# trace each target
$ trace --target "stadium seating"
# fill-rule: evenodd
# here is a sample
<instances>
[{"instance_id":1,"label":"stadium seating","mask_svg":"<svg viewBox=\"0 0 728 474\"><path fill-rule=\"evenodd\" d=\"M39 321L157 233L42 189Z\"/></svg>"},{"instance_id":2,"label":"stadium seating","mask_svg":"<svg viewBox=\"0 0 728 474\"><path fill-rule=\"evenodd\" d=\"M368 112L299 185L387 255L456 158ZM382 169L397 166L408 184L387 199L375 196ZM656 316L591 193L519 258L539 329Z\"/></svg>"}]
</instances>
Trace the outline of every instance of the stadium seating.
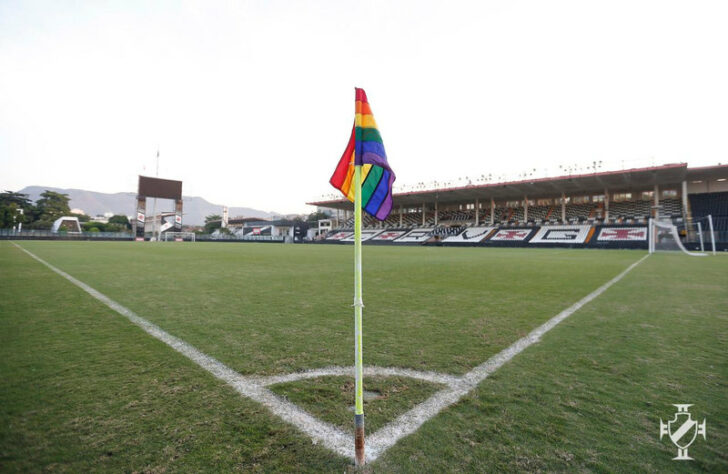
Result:
<instances>
[{"instance_id":1,"label":"stadium seating","mask_svg":"<svg viewBox=\"0 0 728 474\"><path fill-rule=\"evenodd\" d=\"M580 222L588 220L589 218L593 216L594 211L597 206L593 203L582 203L578 204L566 204L566 218L567 222Z\"/></svg>"},{"instance_id":2,"label":"stadium seating","mask_svg":"<svg viewBox=\"0 0 728 474\"><path fill-rule=\"evenodd\" d=\"M475 215L473 210L457 210L453 211L443 211L438 214L438 222L463 222L474 221Z\"/></svg>"},{"instance_id":3,"label":"stadium seating","mask_svg":"<svg viewBox=\"0 0 728 474\"><path fill-rule=\"evenodd\" d=\"M353 228L354 226L354 217L352 217L348 219L341 224L341 228Z\"/></svg>"},{"instance_id":4,"label":"stadium seating","mask_svg":"<svg viewBox=\"0 0 728 474\"><path fill-rule=\"evenodd\" d=\"M568 224L573 225L586 224L598 226L602 224L623 225L642 225L646 223L652 212L653 201L648 200L610 202L609 220L604 220L604 203L574 203L566 205L566 222L561 221L561 204L551 205L529 206L528 219L524 219L526 210L522 207L503 207L495 209L495 225L501 228L536 227ZM400 222L400 214L395 210L383 223L364 213L363 218L363 229L368 230L410 231L423 228L428 229L430 236L443 240L460 233L465 229L475 225L475 210L446 210L438 212L438 226L435 225L434 211L428 212L423 227L421 211L403 214ZM698 217L712 213L715 217L724 215L726 219L719 219L716 225L723 227L728 225L728 193L711 193L704 195L691 195L691 202L694 207L694 215ZM682 219L682 208L680 199L663 199L660 203L662 207L662 214L678 221ZM336 232L353 230L353 217L328 234L335 236ZM490 219L490 208L480 209L479 223L487 225ZM371 239L378 240L400 241L400 236L384 239ZM402 241L412 242L424 240L408 238Z\"/></svg>"},{"instance_id":5,"label":"stadium seating","mask_svg":"<svg viewBox=\"0 0 728 474\"><path fill-rule=\"evenodd\" d=\"M451 235L444 239L444 243L471 244L476 244L482 241L490 234L494 227L486 226L474 226L470 227L464 227L460 233Z\"/></svg>"},{"instance_id":6,"label":"stadium seating","mask_svg":"<svg viewBox=\"0 0 728 474\"><path fill-rule=\"evenodd\" d=\"M711 215L716 233L716 240L722 242L728 241L728 192L716 192L714 193L708 193L694 194L689 196L690 206L693 219L700 219Z\"/></svg>"},{"instance_id":7,"label":"stadium seating","mask_svg":"<svg viewBox=\"0 0 728 474\"><path fill-rule=\"evenodd\" d=\"M537 222L541 221L546 220L547 216L551 210L552 206L529 206L528 213L528 220L533 222Z\"/></svg>"},{"instance_id":8,"label":"stadium seating","mask_svg":"<svg viewBox=\"0 0 728 474\"><path fill-rule=\"evenodd\" d=\"M397 209L390 214L390 216L383 222L384 228L401 228L399 227L411 228L422 224L422 213L404 213L402 216L402 224L400 227L400 215Z\"/></svg>"},{"instance_id":9,"label":"stadium seating","mask_svg":"<svg viewBox=\"0 0 728 474\"><path fill-rule=\"evenodd\" d=\"M653 203L652 201L623 201L610 203L610 211L609 209L610 219L613 221L627 222L634 221L645 222L650 217Z\"/></svg>"},{"instance_id":10,"label":"stadium seating","mask_svg":"<svg viewBox=\"0 0 728 474\"><path fill-rule=\"evenodd\" d=\"M508 217L508 222L513 224L518 223L522 223L524 219L524 209L523 207L519 207L517 208L512 208L510 213Z\"/></svg>"},{"instance_id":11,"label":"stadium seating","mask_svg":"<svg viewBox=\"0 0 728 474\"><path fill-rule=\"evenodd\" d=\"M512 209L508 208L496 208L495 215L495 221L500 223L507 224L509 220L510 216L512 212Z\"/></svg>"},{"instance_id":12,"label":"stadium seating","mask_svg":"<svg viewBox=\"0 0 728 474\"><path fill-rule=\"evenodd\" d=\"M701 218L711 214L713 217L722 216L728 216L728 192L718 192L714 193L706 193L690 195L690 203L692 215L695 218Z\"/></svg>"},{"instance_id":13,"label":"stadium seating","mask_svg":"<svg viewBox=\"0 0 728 474\"><path fill-rule=\"evenodd\" d=\"M589 234L591 227L590 225L580 225L564 224L566 225L548 226L541 227L528 242L532 244L583 244Z\"/></svg>"},{"instance_id":14,"label":"stadium seating","mask_svg":"<svg viewBox=\"0 0 728 474\"><path fill-rule=\"evenodd\" d=\"M662 208L662 214L668 216L675 218L683 216L683 212L681 203L679 199L664 199L660 201Z\"/></svg>"},{"instance_id":15,"label":"stadium seating","mask_svg":"<svg viewBox=\"0 0 728 474\"><path fill-rule=\"evenodd\" d=\"M462 231L464 227L460 226L447 227L445 226L439 226L433 230L432 235L437 236L444 238L452 235L456 235Z\"/></svg>"},{"instance_id":16,"label":"stadium seating","mask_svg":"<svg viewBox=\"0 0 728 474\"><path fill-rule=\"evenodd\" d=\"M486 208L484 209L480 209L479 213L480 213L479 219L479 223L483 223L489 221L490 217L490 208Z\"/></svg>"},{"instance_id":17,"label":"stadium seating","mask_svg":"<svg viewBox=\"0 0 728 474\"><path fill-rule=\"evenodd\" d=\"M414 228L422 225L422 212L410 213L404 213L402 216L402 225L400 225L400 217L399 212L395 209L381 224L385 228ZM428 218L426 219L426 223L429 227L434 225L434 214L428 213ZM378 226L380 223L373 218L369 217L371 224L365 224L365 228L368 225ZM353 229L353 219L351 219L351 225Z\"/></svg>"},{"instance_id":18,"label":"stadium seating","mask_svg":"<svg viewBox=\"0 0 728 474\"><path fill-rule=\"evenodd\" d=\"M378 226L379 221L367 214L368 213L362 212L362 228L373 228ZM354 229L354 217L352 216L341 224L340 227L343 229Z\"/></svg>"},{"instance_id":19,"label":"stadium seating","mask_svg":"<svg viewBox=\"0 0 728 474\"><path fill-rule=\"evenodd\" d=\"M395 242L402 243L424 243L432 237L432 232L435 230L431 228L418 228L412 230L405 235L397 239Z\"/></svg>"}]
</instances>

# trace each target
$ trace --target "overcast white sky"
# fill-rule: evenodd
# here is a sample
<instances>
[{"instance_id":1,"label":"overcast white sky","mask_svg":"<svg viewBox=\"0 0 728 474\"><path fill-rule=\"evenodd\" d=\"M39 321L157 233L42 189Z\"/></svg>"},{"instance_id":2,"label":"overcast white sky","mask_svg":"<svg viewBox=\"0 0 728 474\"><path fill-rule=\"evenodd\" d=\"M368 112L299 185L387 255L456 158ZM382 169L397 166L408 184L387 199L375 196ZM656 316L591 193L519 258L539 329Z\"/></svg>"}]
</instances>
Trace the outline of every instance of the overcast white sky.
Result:
<instances>
[{"instance_id":1,"label":"overcast white sky","mask_svg":"<svg viewBox=\"0 0 728 474\"><path fill-rule=\"evenodd\" d=\"M184 180L183 194L202 196L215 203L287 212L308 212L305 202L331 191L328 179L347 142L353 119L353 86L365 87L400 185L486 174L510 174L602 160L609 169L615 164L687 162L692 165L728 163L728 1L422 1L86 1L5 1L0 2L0 188L14 190L33 184L109 192L135 191L138 173L153 175L157 146L161 152L160 177Z\"/></svg>"}]
</instances>

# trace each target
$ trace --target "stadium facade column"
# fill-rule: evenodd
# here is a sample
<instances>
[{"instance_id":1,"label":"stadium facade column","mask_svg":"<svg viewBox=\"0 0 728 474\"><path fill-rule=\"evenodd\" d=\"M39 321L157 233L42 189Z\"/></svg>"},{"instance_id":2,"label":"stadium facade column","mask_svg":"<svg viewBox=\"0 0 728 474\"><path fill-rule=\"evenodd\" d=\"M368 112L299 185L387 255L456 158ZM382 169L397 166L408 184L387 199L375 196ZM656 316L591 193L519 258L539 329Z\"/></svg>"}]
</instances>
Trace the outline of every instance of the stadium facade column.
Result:
<instances>
[{"instance_id":1,"label":"stadium facade column","mask_svg":"<svg viewBox=\"0 0 728 474\"><path fill-rule=\"evenodd\" d=\"M437 226L438 224L438 199L437 194L435 198L434 209L434 225Z\"/></svg>"},{"instance_id":2,"label":"stadium facade column","mask_svg":"<svg viewBox=\"0 0 728 474\"><path fill-rule=\"evenodd\" d=\"M682 201L682 207L684 219L688 217L688 200L687 181L683 180L682 183L681 195Z\"/></svg>"},{"instance_id":3,"label":"stadium facade column","mask_svg":"<svg viewBox=\"0 0 728 474\"><path fill-rule=\"evenodd\" d=\"M528 196L526 195L524 195L524 222L527 222L528 220L528 207L529 205L528 200Z\"/></svg>"},{"instance_id":4,"label":"stadium facade column","mask_svg":"<svg viewBox=\"0 0 728 474\"><path fill-rule=\"evenodd\" d=\"M654 198L654 205L655 207L659 206L659 187L656 183L654 186L653 194ZM656 208L655 215L656 213L655 218L660 217L656 215L659 212Z\"/></svg>"},{"instance_id":5,"label":"stadium facade column","mask_svg":"<svg viewBox=\"0 0 728 474\"><path fill-rule=\"evenodd\" d=\"M566 223L566 197L564 192L562 192L561 201L561 219L562 223Z\"/></svg>"},{"instance_id":6,"label":"stadium facade column","mask_svg":"<svg viewBox=\"0 0 728 474\"><path fill-rule=\"evenodd\" d=\"M134 228L135 237L143 239L145 234L146 210L146 196L137 195L137 217L134 221L135 225Z\"/></svg>"},{"instance_id":7,"label":"stadium facade column","mask_svg":"<svg viewBox=\"0 0 728 474\"><path fill-rule=\"evenodd\" d=\"M490 221L490 225L492 226L494 225L495 213L495 201L493 197L491 197L490 202L491 206Z\"/></svg>"},{"instance_id":8,"label":"stadium facade column","mask_svg":"<svg viewBox=\"0 0 728 474\"><path fill-rule=\"evenodd\" d=\"M607 188L605 188L604 191L604 212L603 217L605 221L610 218L609 217L609 205L610 197L609 192Z\"/></svg>"},{"instance_id":9,"label":"stadium facade column","mask_svg":"<svg viewBox=\"0 0 728 474\"><path fill-rule=\"evenodd\" d=\"M422 208L422 227L426 226L425 225L426 217L426 205L423 201Z\"/></svg>"},{"instance_id":10,"label":"stadium facade column","mask_svg":"<svg viewBox=\"0 0 728 474\"><path fill-rule=\"evenodd\" d=\"M182 230L183 207L183 203L182 199L180 199L175 201L175 208L174 231L177 232L181 232ZM221 223L222 227L227 227L227 207L223 207L223 222ZM161 227L160 230L161 233Z\"/></svg>"},{"instance_id":11,"label":"stadium facade column","mask_svg":"<svg viewBox=\"0 0 728 474\"><path fill-rule=\"evenodd\" d=\"M402 204L400 204L399 209L399 227L401 228L403 225L403 208Z\"/></svg>"},{"instance_id":12,"label":"stadium facade column","mask_svg":"<svg viewBox=\"0 0 728 474\"><path fill-rule=\"evenodd\" d=\"M478 226L479 222L479 214L480 208L479 201L476 197L475 202L475 225Z\"/></svg>"}]
</instances>

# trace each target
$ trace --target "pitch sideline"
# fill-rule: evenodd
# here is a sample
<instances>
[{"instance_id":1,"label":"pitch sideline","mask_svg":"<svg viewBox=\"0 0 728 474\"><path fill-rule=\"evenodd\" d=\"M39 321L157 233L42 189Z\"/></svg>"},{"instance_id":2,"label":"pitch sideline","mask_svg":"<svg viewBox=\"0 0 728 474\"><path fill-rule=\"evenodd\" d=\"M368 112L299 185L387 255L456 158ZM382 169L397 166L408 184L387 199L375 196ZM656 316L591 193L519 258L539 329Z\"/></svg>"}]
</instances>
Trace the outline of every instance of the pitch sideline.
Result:
<instances>
[{"instance_id":1,"label":"pitch sideline","mask_svg":"<svg viewBox=\"0 0 728 474\"><path fill-rule=\"evenodd\" d=\"M295 426L318 443L339 454L354 459L352 436L336 427L318 419L304 410L271 392L265 387L282 382L331 375L353 375L353 367L332 367L284 375L265 377L243 376L182 340L172 335L84 283L45 261L16 243L12 244L39 262L126 318L153 337L163 342L233 388L239 393L262 404L283 420ZM411 409L370 436L367 441L367 458L373 461L401 439L415 432L423 424L448 406L454 404L507 362L531 345L539 341L542 336L611 287L647 258L649 253L633 263L619 274L506 348L462 376L395 368L366 367L364 372L368 375L399 375L426 380L447 386Z\"/></svg>"},{"instance_id":2,"label":"pitch sideline","mask_svg":"<svg viewBox=\"0 0 728 474\"><path fill-rule=\"evenodd\" d=\"M11 243L33 258L124 317L153 337L166 344L195 363L218 379L224 381L242 395L263 404L273 413L285 421L293 424L314 440L314 443L320 443L338 454L353 458L353 448L349 435L334 426L319 420L290 402L286 401L263 386L229 368L221 362L203 353L191 345L167 332L89 286L45 261L16 243Z\"/></svg>"}]
</instances>

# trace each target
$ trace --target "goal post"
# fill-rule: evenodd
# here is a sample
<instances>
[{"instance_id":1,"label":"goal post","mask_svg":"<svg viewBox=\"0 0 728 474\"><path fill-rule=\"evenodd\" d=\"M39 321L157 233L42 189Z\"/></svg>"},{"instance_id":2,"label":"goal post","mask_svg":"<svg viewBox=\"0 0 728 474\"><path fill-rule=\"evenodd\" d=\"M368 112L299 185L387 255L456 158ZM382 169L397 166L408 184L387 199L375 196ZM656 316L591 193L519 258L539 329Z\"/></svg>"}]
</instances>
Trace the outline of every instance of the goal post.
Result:
<instances>
[{"instance_id":1,"label":"goal post","mask_svg":"<svg viewBox=\"0 0 728 474\"><path fill-rule=\"evenodd\" d=\"M712 255L716 255L715 233L713 223L712 215L709 214L707 217L708 222L709 234L711 243L712 251Z\"/></svg>"},{"instance_id":2,"label":"goal post","mask_svg":"<svg viewBox=\"0 0 728 474\"><path fill-rule=\"evenodd\" d=\"M683 243L686 248L690 250L695 250L700 249L700 252L709 253L715 256L716 239L711 214L703 217L689 219L683 223L675 224L678 230L678 234L683 238Z\"/></svg>"},{"instance_id":3,"label":"goal post","mask_svg":"<svg viewBox=\"0 0 728 474\"><path fill-rule=\"evenodd\" d=\"M180 242L181 241L186 241L195 242L195 232L164 232L163 234L165 242L174 241Z\"/></svg>"},{"instance_id":4,"label":"goal post","mask_svg":"<svg viewBox=\"0 0 728 474\"><path fill-rule=\"evenodd\" d=\"M697 225L697 230L699 239L700 247L700 251L703 252L705 251L704 245L703 230L701 223L698 220Z\"/></svg>"},{"instance_id":5,"label":"goal post","mask_svg":"<svg viewBox=\"0 0 728 474\"><path fill-rule=\"evenodd\" d=\"M660 251L681 251L686 254L692 256L707 256L707 254L702 252L692 252L687 250L683 244L676 226L668 219L659 219L651 218L649 221L649 241L648 248L650 254Z\"/></svg>"}]
</instances>

